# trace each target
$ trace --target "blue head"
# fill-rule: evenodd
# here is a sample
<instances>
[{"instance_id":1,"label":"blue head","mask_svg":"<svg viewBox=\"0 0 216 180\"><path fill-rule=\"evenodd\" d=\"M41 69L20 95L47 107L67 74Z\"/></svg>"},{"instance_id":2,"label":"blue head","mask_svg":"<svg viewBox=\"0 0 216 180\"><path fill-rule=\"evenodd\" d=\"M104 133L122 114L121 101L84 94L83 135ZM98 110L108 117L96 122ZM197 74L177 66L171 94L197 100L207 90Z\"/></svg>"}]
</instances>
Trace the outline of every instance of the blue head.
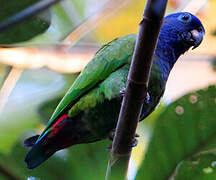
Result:
<instances>
[{"instance_id":1,"label":"blue head","mask_svg":"<svg viewBox=\"0 0 216 180\"><path fill-rule=\"evenodd\" d=\"M181 13L177 13L171 14L165 17L164 20L160 33L158 43L156 50L156 55L160 56L162 58L169 59L169 63L171 67L172 67L180 55L187 51L190 47L195 48L199 46L202 41L205 31L203 26L199 19L190 13L186 12L179 12Z\"/></svg>"}]
</instances>

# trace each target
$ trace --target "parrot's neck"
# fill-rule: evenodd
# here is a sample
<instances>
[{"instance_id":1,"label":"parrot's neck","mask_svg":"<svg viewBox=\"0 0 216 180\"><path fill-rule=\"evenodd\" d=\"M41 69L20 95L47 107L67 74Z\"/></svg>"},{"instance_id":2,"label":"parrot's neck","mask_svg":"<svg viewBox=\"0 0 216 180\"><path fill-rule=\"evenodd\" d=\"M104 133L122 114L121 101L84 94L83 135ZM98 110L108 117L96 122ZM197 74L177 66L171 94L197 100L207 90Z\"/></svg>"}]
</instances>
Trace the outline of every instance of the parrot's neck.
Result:
<instances>
[{"instance_id":1,"label":"parrot's neck","mask_svg":"<svg viewBox=\"0 0 216 180\"><path fill-rule=\"evenodd\" d=\"M177 35L173 35L172 32L163 29L163 26L162 29L160 33L155 51L155 53L157 61L153 63L161 67L164 73L164 80L167 80L169 74L174 65L180 56L186 52L190 47L185 45L181 41L176 38ZM164 38L167 37L169 38Z\"/></svg>"},{"instance_id":2,"label":"parrot's neck","mask_svg":"<svg viewBox=\"0 0 216 180\"><path fill-rule=\"evenodd\" d=\"M189 48L189 46L185 46L185 44L175 41L170 38L172 40L163 39L159 37L158 43L156 47L155 54L161 59L169 64L169 65L171 69L181 55L185 53Z\"/></svg>"}]
</instances>

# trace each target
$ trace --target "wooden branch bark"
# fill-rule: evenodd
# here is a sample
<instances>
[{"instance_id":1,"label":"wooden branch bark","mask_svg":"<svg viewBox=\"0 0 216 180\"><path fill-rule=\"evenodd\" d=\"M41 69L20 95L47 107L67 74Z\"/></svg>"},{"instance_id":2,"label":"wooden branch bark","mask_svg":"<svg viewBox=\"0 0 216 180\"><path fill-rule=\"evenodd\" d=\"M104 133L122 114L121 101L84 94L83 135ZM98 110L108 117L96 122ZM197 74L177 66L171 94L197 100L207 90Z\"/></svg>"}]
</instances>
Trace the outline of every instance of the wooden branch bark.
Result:
<instances>
[{"instance_id":1,"label":"wooden branch bark","mask_svg":"<svg viewBox=\"0 0 216 180\"><path fill-rule=\"evenodd\" d=\"M28 18L48 8L54 4L62 0L44 0L46 1L41 1L21 11L10 17L1 23L0 24L0 32L2 32L6 30L12 26L19 23Z\"/></svg>"},{"instance_id":2,"label":"wooden branch bark","mask_svg":"<svg viewBox=\"0 0 216 180\"><path fill-rule=\"evenodd\" d=\"M125 96L123 100L121 108L117 126L112 148L106 176L106 179L113 180L117 178L120 179L126 179L127 170L131 152L131 147L135 134L142 106L146 96L150 70L152 62L152 58L156 44L166 7L167 0L147 0L146 6L144 12L143 17L140 23L139 31L130 69L128 77Z\"/></svg>"}]
</instances>

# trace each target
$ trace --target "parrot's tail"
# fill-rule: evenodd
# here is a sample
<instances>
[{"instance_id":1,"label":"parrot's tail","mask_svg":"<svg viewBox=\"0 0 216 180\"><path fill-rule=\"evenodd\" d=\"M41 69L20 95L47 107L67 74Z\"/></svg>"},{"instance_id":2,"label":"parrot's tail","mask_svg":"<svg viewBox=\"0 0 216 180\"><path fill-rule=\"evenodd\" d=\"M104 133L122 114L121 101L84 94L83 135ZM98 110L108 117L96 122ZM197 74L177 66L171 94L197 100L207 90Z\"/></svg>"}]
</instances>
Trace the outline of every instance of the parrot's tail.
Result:
<instances>
[{"instance_id":1,"label":"parrot's tail","mask_svg":"<svg viewBox=\"0 0 216 180\"><path fill-rule=\"evenodd\" d=\"M27 154L25 158L25 162L27 163L27 168L29 169L33 169L37 167L45 161L57 151L53 149L51 149L45 148L43 144L43 136L40 140L35 143Z\"/></svg>"},{"instance_id":2,"label":"parrot's tail","mask_svg":"<svg viewBox=\"0 0 216 180\"><path fill-rule=\"evenodd\" d=\"M40 135L37 135L33 136L29 138L26 139L23 144L25 147L31 147L35 144L38 139Z\"/></svg>"}]
</instances>

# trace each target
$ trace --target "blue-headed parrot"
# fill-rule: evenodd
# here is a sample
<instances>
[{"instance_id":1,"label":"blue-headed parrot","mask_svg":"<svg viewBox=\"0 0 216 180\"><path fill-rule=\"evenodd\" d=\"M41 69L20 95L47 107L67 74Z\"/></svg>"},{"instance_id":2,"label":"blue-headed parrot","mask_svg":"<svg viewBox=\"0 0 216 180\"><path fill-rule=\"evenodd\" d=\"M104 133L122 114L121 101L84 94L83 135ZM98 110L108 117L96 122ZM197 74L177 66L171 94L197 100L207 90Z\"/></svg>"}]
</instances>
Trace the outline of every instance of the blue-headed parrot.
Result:
<instances>
[{"instance_id":1,"label":"blue-headed parrot","mask_svg":"<svg viewBox=\"0 0 216 180\"><path fill-rule=\"evenodd\" d=\"M116 127L117 122L122 100L122 96L120 92L125 87L137 36L136 34L130 34L112 41L107 44L97 51L93 58L86 66L77 78L59 104L50 119L47 125L41 134L36 136L31 137L24 141L24 145L31 148L24 159L28 168L32 169L40 165L57 151L76 144L89 143L102 140L108 137L110 132ZM145 101L140 116L140 120L145 119L155 108L164 92L167 80L171 70L178 58L192 47L193 49L199 46L203 38L205 31L203 26L199 19L193 15L187 12L181 12L167 15L163 21L155 51L153 56L153 60L148 87L149 100Z\"/></svg>"}]
</instances>

